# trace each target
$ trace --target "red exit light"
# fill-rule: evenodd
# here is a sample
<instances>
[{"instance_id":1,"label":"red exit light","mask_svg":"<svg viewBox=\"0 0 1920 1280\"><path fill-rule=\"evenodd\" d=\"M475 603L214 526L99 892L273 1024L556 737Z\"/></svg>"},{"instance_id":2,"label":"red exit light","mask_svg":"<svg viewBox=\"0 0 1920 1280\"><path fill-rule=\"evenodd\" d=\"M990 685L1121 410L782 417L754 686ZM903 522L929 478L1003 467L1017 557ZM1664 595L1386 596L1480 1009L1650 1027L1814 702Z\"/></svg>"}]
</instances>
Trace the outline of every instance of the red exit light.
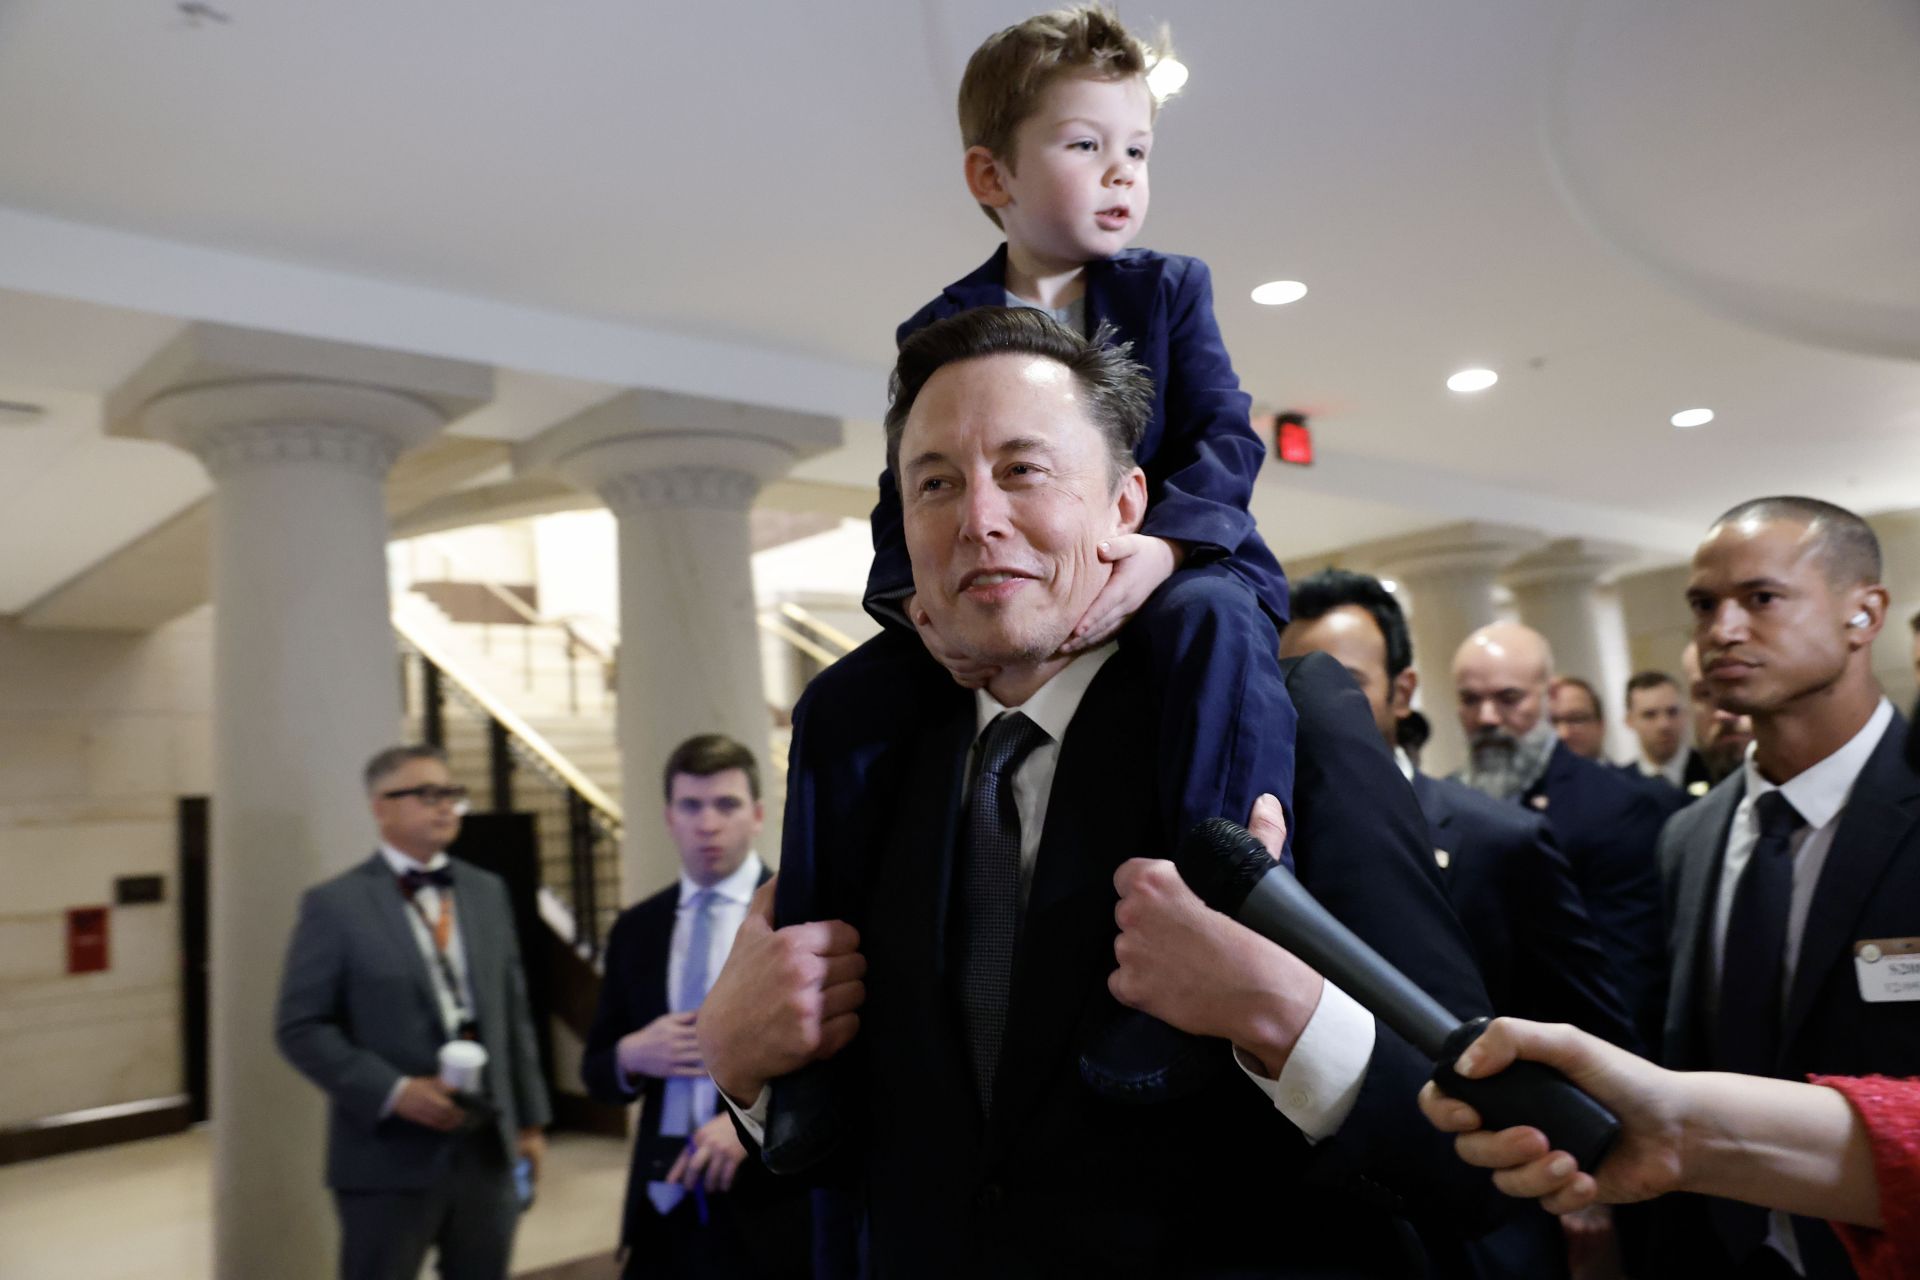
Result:
<instances>
[{"instance_id":1,"label":"red exit light","mask_svg":"<svg viewBox=\"0 0 1920 1280\"><path fill-rule=\"evenodd\" d=\"M1311 432L1304 415L1296 413L1281 413L1276 418L1275 444L1276 452L1281 461L1292 465L1307 466L1313 463L1313 446Z\"/></svg>"}]
</instances>

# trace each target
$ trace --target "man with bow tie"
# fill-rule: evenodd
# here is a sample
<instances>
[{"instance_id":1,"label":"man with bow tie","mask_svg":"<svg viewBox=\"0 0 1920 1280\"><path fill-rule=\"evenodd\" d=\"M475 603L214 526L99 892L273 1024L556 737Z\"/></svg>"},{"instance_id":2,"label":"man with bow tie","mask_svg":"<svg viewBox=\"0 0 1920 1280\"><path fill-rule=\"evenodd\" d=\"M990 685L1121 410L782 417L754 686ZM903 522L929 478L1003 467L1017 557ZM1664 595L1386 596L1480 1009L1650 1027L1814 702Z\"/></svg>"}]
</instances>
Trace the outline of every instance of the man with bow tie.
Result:
<instances>
[{"instance_id":1,"label":"man with bow tie","mask_svg":"<svg viewBox=\"0 0 1920 1280\"><path fill-rule=\"evenodd\" d=\"M453 782L444 751L429 745L383 750L367 764L364 779L381 844L371 858L306 892L285 966L276 1016L276 1040L285 1057L330 1097L327 1173L341 1224L341 1275L349 1280L413 1280L433 1248L444 1280L505 1280L519 1208L512 1167L522 1157L537 1178L550 1113L507 891L497 876L446 856L467 807L467 789ZM439 1079L439 1050L457 1039L474 1041L487 1052L475 1087L456 1095Z\"/></svg>"}]
</instances>

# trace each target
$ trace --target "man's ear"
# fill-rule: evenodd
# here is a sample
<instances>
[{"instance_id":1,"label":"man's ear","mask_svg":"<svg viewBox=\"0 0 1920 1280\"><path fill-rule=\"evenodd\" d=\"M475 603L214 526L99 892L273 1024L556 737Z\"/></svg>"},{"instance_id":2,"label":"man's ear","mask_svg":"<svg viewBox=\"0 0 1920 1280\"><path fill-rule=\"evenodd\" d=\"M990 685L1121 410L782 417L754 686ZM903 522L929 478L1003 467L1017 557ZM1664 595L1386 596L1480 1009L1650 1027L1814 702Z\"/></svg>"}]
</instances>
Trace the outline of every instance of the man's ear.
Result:
<instances>
[{"instance_id":1,"label":"man's ear","mask_svg":"<svg viewBox=\"0 0 1920 1280\"><path fill-rule=\"evenodd\" d=\"M1418 677L1414 668L1410 667L1393 678L1390 684L1390 707L1395 720L1404 718L1412 712L1411 702L1418 684Z\"/></svg>"},{"instance_id":2,"label":"man's ear","mask_svg":"<svg viewBox=\"0 0 1920 1280\"><path fill-rule=\"evenodd\" d=\"M1136 533L1143 522L1147 504L1146 478L1142 469L1134 465L1122 479L1115 495L1115 533Z\"/></svg>"},{"instance_id":3,"label":"man's ear","mask_svg":"<svg viewBox=\"0 0 1920 1280\"><path fill-rule=\"evenodd\" d=\"M1011 203L1012 199L1003 179L1010 168L983 145L968 148L964 158L964 176L970 194L979 204L992 208L1001 208Z\"/></svg>"},{"instance_id":4,"label":"man's ear","mask_svg":"<svg viewBox=\"0 0 1920 1280\"><path fill-rule=\"evenodd\" d=\"M1855 626L1850 622L1845 635L1854 649L1870 647L1879 634L1886 620L1890 602L1889 594L1883 586L1876 585L1856 590L1848 608L1848 619L1857 619L1864 614L1867 620L1865 625Z\"/></svg>"}]
</instances>

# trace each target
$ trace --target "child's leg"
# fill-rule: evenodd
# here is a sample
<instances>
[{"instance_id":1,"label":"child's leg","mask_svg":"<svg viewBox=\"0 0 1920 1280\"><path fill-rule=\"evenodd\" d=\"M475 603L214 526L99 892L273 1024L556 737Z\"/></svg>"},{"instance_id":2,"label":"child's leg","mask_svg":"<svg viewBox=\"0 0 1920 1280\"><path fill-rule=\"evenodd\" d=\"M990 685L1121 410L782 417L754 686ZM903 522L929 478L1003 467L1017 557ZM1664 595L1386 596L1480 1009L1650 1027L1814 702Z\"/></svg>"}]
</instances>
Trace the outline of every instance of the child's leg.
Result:
<instances>
[{"instance_id":1,"label":"child's leg","mask_svg":"<svg viewBox=\"0 0 1920 1280\"><path fill-rule=\"evenodd\" d=\"M877 807L867 802L883 782L889 749L913 740L918 693L930 681L951 681L927 653L917 634L888 628L821 672L807 687L795 709L775 909L775 926L822 919L853 919L858 913L858 890L865 881L858 854L871 845L863 826Z\"/></svg>"},{"instance_id":2,"label":"child's leg","mask_svg":"<svg viewBox=\"0 0 1920 1280\"><path fill-rule=\"evenodd\" d=\"M1145 642L1161 711L1159 744L1162 811L1172 816L1180 835L1207 818L1223 817L1245 825L1257 795L1267 791L1281 800L1291 825L1296 715L1279 668L1277 630L1243 578L1218 563L1177 572L1147 601L1128 626L1131 643Z\"/></svg>"}]
</instances>

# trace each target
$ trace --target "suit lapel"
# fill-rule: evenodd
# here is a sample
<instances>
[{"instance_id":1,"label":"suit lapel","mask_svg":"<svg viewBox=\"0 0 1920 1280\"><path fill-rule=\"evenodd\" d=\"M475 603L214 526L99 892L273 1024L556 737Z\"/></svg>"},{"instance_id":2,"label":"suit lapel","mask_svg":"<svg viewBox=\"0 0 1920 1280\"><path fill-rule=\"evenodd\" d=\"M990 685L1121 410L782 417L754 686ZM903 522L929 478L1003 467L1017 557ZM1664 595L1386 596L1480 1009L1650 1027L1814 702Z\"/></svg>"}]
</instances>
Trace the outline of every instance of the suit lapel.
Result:
<instances>
[{"instance_id":1,"label":"suit lapel","mask_svg":"<svg viewBox=\"0 0 1920 1280\"><path fill-rule=\"evenodd\" d=\"M928 709L930 726L915 744L908 768L903 772L886 843L889 855L876 861L870 905L860 926L874 971L869 981L872 1025L901 1040L923 1046L924 1060L915 1059L920 1099L930 1106L950 1106L972 1114L975 1109L958 1003L952 983L949 919L956 837L962 809L968 754L974 734L974 698L955 687L951 698Z\"/></svg>"},{"instance_id":2,"label":"suit lapel","mask_svg":"<svg viewBox=\"0 0 1920 1280\"><path fill-rule=\"evenodd\" d=\"M990 1160L1025 1127L1047 1084L1056 1081L1083 1022L1089 997L1101 994L1098 978L1112 967L1111 937L1113 900L1112 874L1128 847L1139 843L1139 833L1112 830L1118 808L1106 801L1112 771L1109 762L1113 744L1131 741L1134 709L1127 699L1110 694L1125 662L1118 654L1094 677L1062 743L1018 946L1006 1042L996 1076L996 1096L988 1134Z\"/></svg>"},{"instance_id":3,"label":"suit lapel","mask_svg":"<svg viewBox=\"0 0 1920 1280\"><path fill-rule=\"evenodd\" d=\"M459 932L464 950L466 984L474 1005L471 1014L485 1032L497 1028L504 1029L504 1012L493 1007L493 996L501 988L492 978L499 958L489 922L482 919L479 904L480 893L471 870L463 876L454 862L456 880L453 901L455 925Z\"/></svg>"},{"instance_id":4,"label":"suit lapel","mask_svg":"<svg viewBox=\"0 0 1920 1280\"><path fill-rule=\"evenodd\" d=\"M1854 928L1889 862L1920 820L1920 780L1906 764L1903 751L1906 725L1896 713L1857 779L1847 800L1811 903L1798 954L1781 1044L1788 1047L1804 1023L1829 970L1849 951Z\"/></svg>"},{"instance_id":5,"label":"suit lapel","mask_svg":"<svg viewBox=\"0 0 1920 1280\"><path fill-rule=\"evenodd\" d=\"M1443 886L1452 892L1458 851L1449 835L1454 819L1454 808L1444 789L1436 785L1432 779L1416 770L1411 778L1417 804L1427 825L1432 851L1433 865ZM1447 858L1443 863L1439 855L1446 852Z\"/></svg>"},{"instance_id":6,"label":"suit lapel","mask_svg":"<svg viewBox=\"0 0 1920 1280\"><path fill-rule=\"evenodd\" d=\"M401 963L415 978L414 986L425 1011L430 1014L434 1028L442 1027L440 1011L425 958L418 943L410 917L411 907L383 856L377 852L364 866L365 870L363 880L369 903L369 916L380 923L380 931L396 949Z\"/></svg>"},{"instance_id":7,"label":"suit lapel","mask_svg":"<svg viewBox=\"0 0 1920 1280\"><path fill-rule=\"evenodd\" d=\"M1699 801L1699 820L1683 854L1669 931L1669 944L1672 955L1672 976L1665 1033L1666 1047L1671 1066L1698 1065L1690 1048L1681 1054L1681 1047L1693 1044L1701 1023L1696 1001L1702 953L1710 938L1713 905L1732 819L1744 792L1744 782L1737 779L1734 784L1715 791Z\"/></svg>"},{"instance_id":8,"label":"suit lapel","mask_svg":"<svg viewBox=\"0 0 1920 1280\"><path fill-rule=\"evenodd\" d=\"M1143 355L1146 333L1135 331L1127 322L1129 317L1148 317L1152 315L1152 292L1157 286L1157 273L1149 269L1145 255L1125 252L1120 256L1090 263L1087 270L1086 297L1086 320L1089 337L1104 323L1114 324L1117 342L1133 342L1136 359Z\"/></svg>"},{"instance_id":9,"label":"suit lapel","mask_svg":"<svg viewBox=\"0 0 1920 1280\"><path fill-rule=\"evenodd\" d=\"M947 287L944 292L954 305L956 311L985 306L1006 306L1006 278L1007 248L1004 242L993 256L967 276Z\"/></svg>"}]
</instances>

